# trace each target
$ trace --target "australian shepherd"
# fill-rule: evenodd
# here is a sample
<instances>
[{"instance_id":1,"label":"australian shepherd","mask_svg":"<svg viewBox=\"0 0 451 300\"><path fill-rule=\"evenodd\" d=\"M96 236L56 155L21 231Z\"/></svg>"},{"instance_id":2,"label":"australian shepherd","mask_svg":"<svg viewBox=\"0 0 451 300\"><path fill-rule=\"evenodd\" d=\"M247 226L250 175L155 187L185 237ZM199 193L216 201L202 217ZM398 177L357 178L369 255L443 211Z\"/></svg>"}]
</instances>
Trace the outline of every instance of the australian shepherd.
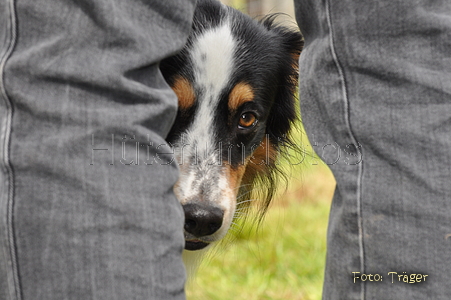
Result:
<instances>
[{"instance_id":1,"label":"australian shepherd","mask_svg":"<svg viewBox=\"0 0 451 300\"><path fill-rule=\"evenodd\" d=\"M289 133L297 117L295 96L298 73L298 59L303 46L303 39L298 31L276 24L274 14L258 21L215 0L198 0L190 36L184 49L176 55L161 62L161 72L178 97L178 115L167 139L174 147L180 170L180 177L174 189L175 193L182 205L185 213L185 223L184 227L185 243L184 260L188 265L213 244L225 236L235 219L246 215L246 209L255 198L260 200L260 214L265 212L277 186L276 175L279 170L276 160L290 142Z\"/></svg>"}]
</instances>

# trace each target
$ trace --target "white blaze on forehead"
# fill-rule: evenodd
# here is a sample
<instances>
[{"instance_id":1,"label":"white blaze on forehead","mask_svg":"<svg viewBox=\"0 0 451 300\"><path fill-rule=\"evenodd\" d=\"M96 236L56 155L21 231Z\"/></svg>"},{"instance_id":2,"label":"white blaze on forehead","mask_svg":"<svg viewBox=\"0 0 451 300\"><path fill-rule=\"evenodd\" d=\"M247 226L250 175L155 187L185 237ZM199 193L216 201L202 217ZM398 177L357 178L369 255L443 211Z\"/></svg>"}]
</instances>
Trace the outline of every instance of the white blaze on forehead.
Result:
<instances>
[{"instance_id":1,"label":"white blaze on forehead","mask_svg":"<svg viewBox=\"0 0 451 300\"><path fill-rule=\"evenodd\" d=\"M213 241L223 237L227 233L234 215L236 203L236 192L230 184L225 168L221 163L222 153L214 122L215 115L218 109L221 94L227 86L232 75L234 64L235 41L231 32L231 26L227 21L219 26L209 29L195 38L191 51L190 58L192 62L194 75L194 87L197 92L196 97L197 110L192 123L182 138L182 144L187 145L184 152L182 161L185 166L181 166L180 178L175 189L176 195L183 204L191 202L204 201L224 210L224 216L221 228L214 234L204 239L208 241Z\"/></svg>"},{"instance_id":2,"label":"white blaze on forehead","mask_svg":"<svg viewBox=\"0 0 451 300\"><path fill-rule=\"evenodd\" d=\"M227 85L232 74L233 66L233 60L236 42L233 37L230 24L225 22L219 26L211 28L196 37L191 52L191 58L194 68L194 84L197 90L201 91L197 98L198 108L194 120L187 133L191 146L197 145L198 152L204 159L205 149L208 154L214 155L214 149L218 147L213 124L214 117L220 100L221 93ZM218 161L214 157L209 158ZM212 150L207 150L208 147Z\"/></svg>"},{"instance_id":3,"label":"white blaze on forehead","mask_svg":"<svg viewBox=\"0 0 451 300\"><path fill-rule=\"evenodd\" d=\"M183 163L187 166L181 166L181 174L176 191L182 202L195 198L202 194L209 202L214 203L225 210L224 229L229 227L234 211L235 198L230 188L223 166L219 166L221 155L214 125L214 120L221 94L227 86L231 77L234 66L233 62L236 42L231 32L231 26L227 21L217 27L213 27L198 35L194 40L190 53L194 74L194 88L201 93L196 95L196 102L198 106L193 122L184 135L182 144L186 144L183 155Z\"/></svg>"},{"instance_id":4,"label":"white blaze on forehead","mask_svg":"<svg viewBox=\"0 0 451 300\"><path fill-rule=\"evenodd\" d=\"M209 29L197 37L192 50L191 57L195 70L195 84L200 87L208 89L208 92L217 96L226 85L230 77L233 65L233 59L235 48L235 43L229 23L227 22L219 26Z\"/></svg>"}]
</instances>

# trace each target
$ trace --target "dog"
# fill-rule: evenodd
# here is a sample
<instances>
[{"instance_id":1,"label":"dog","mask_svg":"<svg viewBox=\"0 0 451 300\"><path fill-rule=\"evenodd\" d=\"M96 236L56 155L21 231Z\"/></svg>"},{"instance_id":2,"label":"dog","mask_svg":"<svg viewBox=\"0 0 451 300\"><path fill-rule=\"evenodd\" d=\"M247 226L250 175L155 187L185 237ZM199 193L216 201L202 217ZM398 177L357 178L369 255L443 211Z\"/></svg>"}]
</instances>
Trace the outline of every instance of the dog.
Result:
<instances>
[{"instance_id":1,"label":"dog","mask_svg":"<svg viewBox=\"0 0 451 300\"><path fill-rule=\"evenodd\" d=\"M259 214L263 216L277 188L277 173L281 173L276 159L290 143L289 134L297 117L295 95L298 79L298 59L303 46L303 39L300 32L274 23L277 15L271 15L257 21L239 11L213 0L199 0L194 15L191 33L185 46L179 53L162 61L160 66L163 76L178 97L178 111L175 122L167 138L168 142L177 150L176 159L180 168L180 177L174 188L175 195L183 206L185 217L184 229L185 241L184 261L189 271L205 251L224 237L236 219L247 215L247 209L256 197L261 200Z\"/></svg>"}]
</instances>

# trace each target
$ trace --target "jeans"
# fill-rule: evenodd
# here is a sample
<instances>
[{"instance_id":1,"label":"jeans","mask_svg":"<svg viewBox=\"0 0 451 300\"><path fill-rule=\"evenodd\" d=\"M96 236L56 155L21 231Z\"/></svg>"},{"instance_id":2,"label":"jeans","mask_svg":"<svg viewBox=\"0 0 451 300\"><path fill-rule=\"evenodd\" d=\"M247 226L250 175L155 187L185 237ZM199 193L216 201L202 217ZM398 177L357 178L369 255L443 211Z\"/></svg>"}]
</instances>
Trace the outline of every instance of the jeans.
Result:
<instances>
[{"instance_id":1,"label":"jeans","mask_svg":"<svg viewBox=\"0 0 451 300\"><path fill-rule=\"evenodd\" d=\"M449 281L451 266L451 6L448 0L436 1L417 0L411 1L392 0L370 1L344 0L297 0L296 5L297 21L305 37L305 48L300 57L300 94L302 118L311 143L335 175L337 185L331 208L327 237L328 243L323 299L449 299L451 292Z\"/></svg>"},{"instance_id":2,"label":"jeans","mask_svg":"<svg viewBox=\"0 0 451 300\"><path fill-rule=\"evenodd\" d=\"M194 1L178 0L165 1L107 0L0 0L0 300L119 299L184 299L185 272L181 257L184 244L182 208L173 194L172 188L178 177L177 167L170 164L170 150L164 140L176 115L177 99L159 72L158 62L177 51L184 45L191 26Z\"/></svg>"}]
</instances>

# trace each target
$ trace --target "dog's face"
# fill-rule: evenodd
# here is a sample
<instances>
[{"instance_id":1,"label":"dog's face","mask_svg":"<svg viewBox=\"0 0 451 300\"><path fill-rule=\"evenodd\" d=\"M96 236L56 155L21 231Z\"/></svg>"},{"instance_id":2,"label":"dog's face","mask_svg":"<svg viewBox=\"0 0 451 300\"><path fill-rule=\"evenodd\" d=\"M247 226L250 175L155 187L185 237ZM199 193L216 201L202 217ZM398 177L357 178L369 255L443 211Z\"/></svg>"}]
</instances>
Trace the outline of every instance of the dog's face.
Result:
<instances>
[{"instance_id":1,"label":"dog's face","mask_svg":"<svg viewBox=\"0 0 451 300\"><path fill-rule=\"evenodd\" d=\"M259 23L237 11L212 1L199 1L195 15L192 33L185 48L177 55L162 62L161 71L179 98L179 111L168 140L174 147L180 170L180 177L174 190L185 211L185 250L199 250L224 237L233 222L237 205L250 202L250 191L256 179L271 176L275 166L274 162L280 145L285 141L292 122L296 118L294 96L297 83L297 59L302 47L302 37L299 33L274 25L271 17Z\"/></svg>"}]
</instances>

